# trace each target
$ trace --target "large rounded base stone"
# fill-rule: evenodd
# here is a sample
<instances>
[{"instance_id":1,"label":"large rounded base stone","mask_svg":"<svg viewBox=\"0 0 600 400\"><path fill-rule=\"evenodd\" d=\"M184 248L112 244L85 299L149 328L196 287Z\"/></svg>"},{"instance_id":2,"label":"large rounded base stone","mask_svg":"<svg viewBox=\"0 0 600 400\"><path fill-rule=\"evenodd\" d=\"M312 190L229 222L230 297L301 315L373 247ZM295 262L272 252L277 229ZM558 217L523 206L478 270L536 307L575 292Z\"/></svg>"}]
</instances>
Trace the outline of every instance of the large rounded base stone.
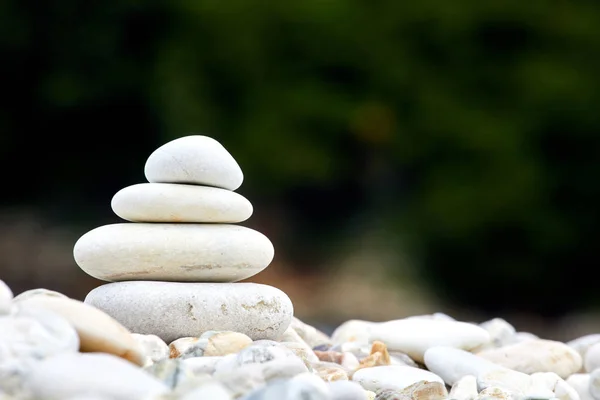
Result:
<instances>
[{"instance_id":1,"label":"large rounded base stone","mask_svg":"<svg viewBox=\"0 0 600 400\"><path fill-rule=\"evenodd\" d=\"M291 322L293 315L293 306L288 296L279 289L267 285L252 283L188 283L153 281L128 281L107 284L94 289L87 295L85 302L107 313L134 333L145 334L155 334L168 343L182 337L196 337L209 330L226 330L244 333L254 340L265 339L276 340L282 335Z\"/></svg>"}]
</instances>

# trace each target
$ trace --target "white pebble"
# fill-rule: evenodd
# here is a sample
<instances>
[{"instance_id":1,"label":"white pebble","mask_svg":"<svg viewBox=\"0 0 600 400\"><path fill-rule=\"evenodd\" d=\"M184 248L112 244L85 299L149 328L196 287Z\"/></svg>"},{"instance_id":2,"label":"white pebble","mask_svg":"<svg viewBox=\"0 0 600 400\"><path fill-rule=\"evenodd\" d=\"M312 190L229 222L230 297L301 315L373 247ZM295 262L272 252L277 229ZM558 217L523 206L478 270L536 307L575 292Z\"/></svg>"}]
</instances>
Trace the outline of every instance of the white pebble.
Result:
<instances>
[{"instance_id":1,"label":"white pebble","mask_svg":"<svg viewBox=\"0 0 600 400\"><path fill-rule=\"evenodd\" d=\"M585 354L584 361L584 367L586 372L590 373L596 369L600 367L600 342L590 346Z\"/></svg>"},{"instance_id":2,"label":"white pebble","mask_svg":"<svg viewBox=\"0 0 600 400\"><path fill-rule=\"evenodd\" d=\"M499 348L487 350L477 353L477 355L504 367L528 374L539 372L554 372L562 378L565 378L581 369L582 363L581 356L572 348L561 342L557 341L537 339L508 345Z\"/></svg>"},{"instance_id":3,"label":"white pebble","mask_svg":"<svg viewBox=\"0 0 600 400\"><path fill-rule=\"evenodd\" d=\"M11 307L11 302L13 298L13 294L11 290L8 286L4 281L0 280L0 316L9 314Z\"/></svg>"},{"instance_id":4,"label":"white pebble","mask_svg":"<svg viewBox=\"0 0 600 400\"><path fill-rule=\"evenodd\" d=\"M147 335L139 334L132 334L132 336L142 349L144 356L145 354L146 360L144 367L168 358L170 354L169 347L164 341L157 336L151 334Z\"/></svg>"},{"instance_id":5,"label":"white pebble","mask_svg":"<svg viewBox=\"0 0 600 400\"><path fill-rule=\"evenodd\" d=\"M427 349L436 346L448 346L468 350L478 347L490 341L490 335L486 330L473 324L463 322L443 320L414 318L408 318L376 324L371 330L369 342L377 340L382 341L390 351L400 351L406 353L415 361L423 362L423 356Z\"/></svg>"},{"instance_id":6,"label":"white pebble","mask_svg":"<svg viewBox=\"0 0 600 400\"><path fill-rule=\"evenodd\" d=\"M402 390L406 387L423 380L444 383L442 379L434 373L421 369L405 366L378 366L374 367L360 369L353 374L352 380L359 383L364 389L376 392L377 390L384 389Z\"/></svg>"},{"instance_id":7,"label":"white pebble","mask_svg":"<svg viewBox=\"0 0 600 400\"><path fill-rule=\"evenodd\" d=\"M580 400L594 400L591 394L590 389L590 374L584 373L577 373L570 376L566 379L566 383L568 384L578 393Z\"/></svg>"},{"instance_id":8,"label":"white pebble","mask_svg":"<svg viewBox=\"0 0 600 400\"><path fill-rule=\"evenodd\" d=\"M472 375L466 375L461 378L456 382L452 386L449 394L449 398L455 400L473 400L478 397L478 393L476 377Z\"/></svg>"},{"instance_id":9,"label":"white pebble","mask_svg":"<svg viewBox=\"0 0 600 400\"><path fill-rule=\"evenodd\" d=\"M72 354L63 354L48 358L34 365L29 373L27 385L35 395L46 400L62 400L91 393L115 400L125 400L140 399L165 393L169 390L165 385L132 364L116 356L100 353Z\"/></svg>"}]
</instances>

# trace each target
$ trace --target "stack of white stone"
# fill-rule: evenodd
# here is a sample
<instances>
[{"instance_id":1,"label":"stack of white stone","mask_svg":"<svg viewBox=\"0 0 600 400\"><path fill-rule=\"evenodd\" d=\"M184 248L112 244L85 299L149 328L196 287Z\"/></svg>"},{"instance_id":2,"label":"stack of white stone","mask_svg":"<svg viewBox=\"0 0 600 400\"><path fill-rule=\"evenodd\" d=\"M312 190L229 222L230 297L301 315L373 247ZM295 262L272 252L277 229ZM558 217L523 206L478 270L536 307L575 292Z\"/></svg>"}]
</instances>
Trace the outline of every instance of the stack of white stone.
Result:
<instances>
[{"instance_id":1,"label":"stack of white stone","mask_svg":"<svg viewBox=\"0 0 600 400\"><path fill-rule=\"evenodd\" d=\"M236 282L255 275L267 267L274 257L273 245L263 233L234 224L247 220L254 209L248 200L234 191L242 185L243 174L237 162L219 142L207 136L194 135L180 138L165 144L152 153L145 164L145 175L149 183L136 184L120 190L112 199L112 210L120 217L130 222L101 226L83 235L74 246L74 257L80 268L93 277L110 282L91 291L84 301L103 310L133 332L144 334L154 334L169 342L178 338L199 336L209 330L234 331L246 334L253 339L275 339L281 336L291 322L293 311L292 303L285 293L271 286Z\"/></svg>"}]
</instances>

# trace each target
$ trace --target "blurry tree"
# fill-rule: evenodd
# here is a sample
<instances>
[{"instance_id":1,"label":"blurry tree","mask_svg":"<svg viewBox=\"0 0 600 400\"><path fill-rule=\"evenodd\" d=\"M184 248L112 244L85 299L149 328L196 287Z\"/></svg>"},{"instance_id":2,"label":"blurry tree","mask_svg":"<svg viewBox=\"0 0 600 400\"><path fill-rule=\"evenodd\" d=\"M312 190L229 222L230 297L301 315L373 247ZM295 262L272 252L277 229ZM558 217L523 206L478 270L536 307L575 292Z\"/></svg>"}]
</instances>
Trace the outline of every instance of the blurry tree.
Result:
<instances>
[{"instance_id":1,"label":"blurry tree","mask_svg":"<svg viewBox=\"0 0 600 400\"><path fill-rule=\"evenodd\" d=\"M61 216L69 209L72 219L91 218L121 186L139 181L144 160L153 148L170 139L192 133L206 133L219 139L235 155L249 179L244 193L276 199L292 211L289 222L288 253L314 261L315 254L305 250L326 251L334 236L349 229L355 215L379 215L391 232L400 233L425 279L450 300L495 312L516 308L555 316L573 307L598 304L592 279L586 279L587 267L596 267L600 190L594 179L599 176L600 84L600 3L589 1L567 2L515 1L492 2L427 0L417 2L337 0L330 1L270 2L255 0L175 0L76 2L72 0L42 2L4 1L0 14L3 77L6 81L0 112L4 132L0 140L0 166L6 171L20 164L38 166L39 170L23 185L23 174L9 173L7 184L21 188L5 192L3 202L39 201ZM38 199L40 188L50 194Z\"/></svg>"}]
</instances>

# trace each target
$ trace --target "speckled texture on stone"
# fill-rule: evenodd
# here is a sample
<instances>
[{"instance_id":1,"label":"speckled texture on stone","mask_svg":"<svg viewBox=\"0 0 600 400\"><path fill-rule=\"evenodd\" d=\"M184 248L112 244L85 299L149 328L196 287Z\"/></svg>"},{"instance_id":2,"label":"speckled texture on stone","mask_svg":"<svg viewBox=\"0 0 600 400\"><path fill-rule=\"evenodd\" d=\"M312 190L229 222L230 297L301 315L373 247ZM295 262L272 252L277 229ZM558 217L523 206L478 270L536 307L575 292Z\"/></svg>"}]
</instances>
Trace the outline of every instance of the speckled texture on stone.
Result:
<instances>
[{"instance_id":1,"label":"speckled texture on stone","mask_svg":"<svg viewBox=\"0 0 600 400\"><path fill-rule=\"evenodd\" d=\"M233 156L215 139L201 135L192 135L179 138L164 144L153 152L146 161L144 172L148 182L173 183L180 183L213 186L231 190L235 190L240 187L243 181L243 173Z\"/></svg>"},{"instance_id":2,"label":"speckled texture on stone","mask_svg":"<svg viewBox=\"0 0 600 400\"><path fill-rule=\"evenodd\" d=\"M192 223L235 223L245 221L252 215L253 209L252 204L246 198L239 194L228 190L212 187L192 185L159 183L142 183L123 188L114 195L111 202L112 210L120 217L126 220L134 222Z\"/></svg>"},{"instance_id":3,"label":"speckled texture on stone","mask_svg":"<svg viewBox=\"0 0 600 400\"><path fill-rule=\"evenodd\" d=\"M120 281L143 280L190 282L233 282L248 278L258 273L268 266L274 257L274 247L268 238L260 232L242 226L223 224L167 224L145 223L122 223L102 226L92 230L83 235L74 246L74 258L80 268L93 277L107 281Z\"/></svg>"},{"instance_id":4,"label":"speckled texture on stone","mask_svg":"<svg viewBox=\"0 0 600 400\"><path fill-rule=\"evenodd\" d=\"M143 334L155 334L168 343L178 338L199 336L204 332L211 330L233 331L246 334L252 339L278 339L290 324L293 313L293 306L287 295L280 290L271 286L253 283L192 283L131 281L107 284L94 289L87 295L85 302L105 311L133 332Z\"/></svg>"}]
</instances>

